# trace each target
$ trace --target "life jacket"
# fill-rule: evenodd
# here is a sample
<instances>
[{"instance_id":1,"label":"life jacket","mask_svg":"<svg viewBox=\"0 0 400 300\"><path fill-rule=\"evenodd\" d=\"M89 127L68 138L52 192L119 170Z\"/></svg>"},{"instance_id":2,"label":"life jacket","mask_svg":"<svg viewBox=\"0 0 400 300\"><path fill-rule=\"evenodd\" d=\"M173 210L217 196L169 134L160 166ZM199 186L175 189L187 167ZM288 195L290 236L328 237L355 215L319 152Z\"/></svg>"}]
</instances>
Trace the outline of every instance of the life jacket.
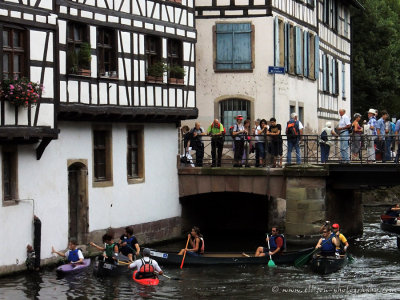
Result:
<instances>
[{"instance_id":1,"label":"life jacket","mask_svg":"<svg viewBox=\"0 0 400 300\"><path fill-rule=\"evenodd\" d=\"M146 262L143 257L141 260L142 264L136 275L136 278L140 279L143 278L148 278L155 277L155 273L154 275L155 270L152 264L152 260L150 258L148 262Z\"/></svg>"},{"instance_id":2,"label":"life jacket","mask_svg":"<svg viewBox=\"0 0 400 300\"><path fill-rule=\"evenodd\" d=\"M278 247L277 248L276 238L280 237L282 240L282 246L280 250L278 251L280 252L284 251L286 247L286 242L284 236L280 234L275 235L277 236L270 236L269 242L270 244L270 251L275 251Z\"/></svg>"},{"instance_id":3,"label":"life jacket","mask_svg":"<svg viewBox=\"0 0 400 300\"><path fill-rule=\"evenodd\" d=\"M116 244L117 243L112 243L111 245L105 244L105 253L107 257L111 258L114 254L114 248Z\"/></svg>"},{"instance_id":4,"label":"life jacket","mask_svg":"<svg viewBox=\"0 0 400 300\"><path fill-rule=\"evenodd\" d=\"M287 137L290 141L291 138L292 140L297 138L298 137L300 133L299 126L299 122L292 119L287 122L287 126L286 133Z\"/></svg>"},{"instance_id":5,"label":"life jacket","mask_svg":"<svg viewBox=\"0 0 400 300\"><path fill-rule=\"evenodd\" d=\"M399 217L399 211L395 211L391 209L394 207L390 207L386 212L386 215L394 217Z\"/></svg>"},{"instance_id":6,"label":"life jacket","mask_svg":"<svg viewBox=\"0 0 400 300\"><path fill-rule=\"evenodd\" d=\"M335 252L336 248L332 241L332 234L328 239L322 238L321 248L321 252L325 252L326 253L331 252Z\"/></svg>"},{"instance_id":7,"label":"life jacket","mask_svg":"<svg viewBox=\"0 0 400 300\"><path fill-rule=\"evenodd\" d=\"M79 249L74 249L76 250L69 250L68 259L67 257L68 262L75 262L79 260L79 258L78 253Z\"/></svg>"}]
</instances>

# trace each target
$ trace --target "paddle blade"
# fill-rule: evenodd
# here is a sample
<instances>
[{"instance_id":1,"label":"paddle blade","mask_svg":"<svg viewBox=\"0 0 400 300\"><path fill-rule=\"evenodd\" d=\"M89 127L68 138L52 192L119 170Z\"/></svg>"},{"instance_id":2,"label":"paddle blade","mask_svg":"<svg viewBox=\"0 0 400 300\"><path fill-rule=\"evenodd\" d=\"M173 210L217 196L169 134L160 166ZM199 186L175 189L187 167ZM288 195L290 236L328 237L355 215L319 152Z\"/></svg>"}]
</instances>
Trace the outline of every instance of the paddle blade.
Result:
<instances>
[{"instance_id":1,"label":"paddle blade","mask_svg":"<svg viewBox=\"0 0 400 300\"><path fill-rule=\"evenodd\" d=\"M355 260L354 259L349 253L346 253L349 263L351 263Z\"/></svg>"},{"instance_id":2,"label":"paddle blade","mask_svg":"<svg viewBox=\"0 0 400 300\"><path fill-rule=\"evenodd\" d=\"M268 263L268 267L272 268L275 267L276 267L276 265L272 259L270 259Z\"/></svg>"},{"instance_id":3,"label":"paddle blade","mask_svg":"<svg viewBox=\"0 0 400 300\"><path fill-rule=\"evenodd\" d=\"M308 261L312 253L308 254L307 254L295 260L294 266L297 267L301 267L305 265Z\"/></svg>"}]
</instances>

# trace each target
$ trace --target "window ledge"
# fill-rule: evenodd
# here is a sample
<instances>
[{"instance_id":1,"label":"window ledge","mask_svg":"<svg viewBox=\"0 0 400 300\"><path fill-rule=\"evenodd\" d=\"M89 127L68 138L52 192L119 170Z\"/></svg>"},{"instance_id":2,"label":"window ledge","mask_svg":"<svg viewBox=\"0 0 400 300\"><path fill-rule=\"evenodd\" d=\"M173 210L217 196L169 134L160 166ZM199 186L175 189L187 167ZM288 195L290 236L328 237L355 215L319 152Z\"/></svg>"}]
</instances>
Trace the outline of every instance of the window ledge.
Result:
<instances>
[{"instance_id":1,"label":"window ledge","mask_svg":"<svg viewBox=\"0 0 400 300\"><path fill-rule=\"evenodd\" d=\"M66 75L70 77L83 78L90 78L93 76L89 75L85 75L73 74L68 74Z\"/></svg>"},{"instance_id":2,"label":"window ledge","mask_svg":"<svg viewBox=\"0 0 400 300\"><path fill-rule=\"evenodd\" d=\"M96 187L108 187L113 186L113 180L108 180L110 181L95 181L94 180L93 185L94 189Z\"/></svg>"},{"instance_id":3,"label":"window ledge","mask_svg":"<svg viewBox=\"0 0 400 300\"><path fill-rule=\"evenodd\" d=\"M136 184L145 183L145 178L128 178L128 184Z\"/></svg>"},{"instance_id":4,"label":"window ledge","mask_svg":"<svg viewBox=\"0 0 400 300\"><path fill-rule=\"evenodd\" d=\"M253 73L253 69L249 69L251 70L214 70L215 73Z\"/></svg>"},{"instance_id":5,"label":"window ledge","mask_svg":"<svg viewBox=\"0 0 400 300\"><path fill-rule=\"evenodd\" d=\"M18 204L18 201L14 200L3 200L3 205L1 206L5 207L10 206L14 206Z\"/></svg>"}]
</instances>

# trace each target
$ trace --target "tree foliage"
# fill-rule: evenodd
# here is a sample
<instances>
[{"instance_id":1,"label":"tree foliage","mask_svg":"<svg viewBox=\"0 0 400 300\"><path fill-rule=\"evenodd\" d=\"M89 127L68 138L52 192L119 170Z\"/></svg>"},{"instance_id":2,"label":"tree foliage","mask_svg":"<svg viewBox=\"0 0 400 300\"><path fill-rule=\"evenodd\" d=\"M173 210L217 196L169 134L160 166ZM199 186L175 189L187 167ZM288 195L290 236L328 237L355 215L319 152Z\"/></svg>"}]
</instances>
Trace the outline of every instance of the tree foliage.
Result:
<instances>
[{"instance_id":1,"label":"tree foliage","mask_svg":"<svg viewBox=\"0 0 400 300\"><path fill-rule=\"evenodd\" d=\"M362 0L361 2L366 10L358 10L352 19L353 35L353 112L359 112L363 114L370 108L374 108L380 111L384 109L388 111L391 116L395 114L398 119L400 115L400 4L400 0Z\"/></svg>"}]
</instances>

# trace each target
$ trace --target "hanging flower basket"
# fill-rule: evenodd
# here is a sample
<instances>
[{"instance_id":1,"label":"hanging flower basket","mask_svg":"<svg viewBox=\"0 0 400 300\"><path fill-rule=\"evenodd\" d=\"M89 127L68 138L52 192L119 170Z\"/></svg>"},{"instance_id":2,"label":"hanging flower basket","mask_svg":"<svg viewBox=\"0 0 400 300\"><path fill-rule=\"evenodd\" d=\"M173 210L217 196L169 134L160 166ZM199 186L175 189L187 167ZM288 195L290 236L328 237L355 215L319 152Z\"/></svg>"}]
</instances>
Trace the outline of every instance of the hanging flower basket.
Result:
<instances>
[{"instance_id":1,"label":"hanging flower basket","mask_svg":"<svg viewBox=\"0 0 400 300\"><path fill-rule=\"evenodd\" d=\"M0 91L2 100L7 101L16 106L22 106L27 107L36 105L43 90L43 86L38 83L32 82L25 78L20 78L18 79L5 79L1 82Z\"/></svg>"}]
</instances>

